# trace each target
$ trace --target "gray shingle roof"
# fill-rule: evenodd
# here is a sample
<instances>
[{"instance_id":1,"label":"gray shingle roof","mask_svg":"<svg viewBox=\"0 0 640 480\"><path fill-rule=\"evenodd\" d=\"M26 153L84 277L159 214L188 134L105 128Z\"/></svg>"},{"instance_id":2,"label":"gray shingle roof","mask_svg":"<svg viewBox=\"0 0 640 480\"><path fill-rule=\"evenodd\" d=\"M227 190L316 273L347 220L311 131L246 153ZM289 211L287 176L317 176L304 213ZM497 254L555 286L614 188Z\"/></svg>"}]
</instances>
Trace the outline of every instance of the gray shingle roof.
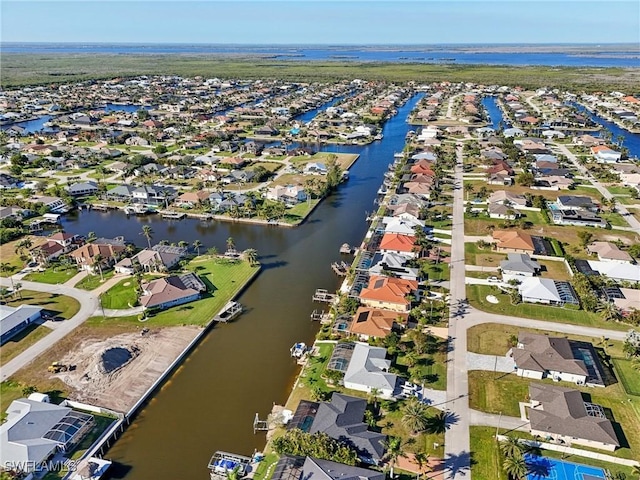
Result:
<instances>
[{"instance_id":1,"label":"gray shingle roof","mask_svg":"<svg viewBox=\"0 0 640 480\"><path fill-rule=\"evenodd\" d=\"M513 350L513 357L517 367L528 370L545 372L554 371L587 376L588 371L583 361L575 358L573 354L569 340L561 337L553 337L525 332L520 332L518 339L518 343L523 345L524 348L518 348Z\"/></svg>"}]
</instances>

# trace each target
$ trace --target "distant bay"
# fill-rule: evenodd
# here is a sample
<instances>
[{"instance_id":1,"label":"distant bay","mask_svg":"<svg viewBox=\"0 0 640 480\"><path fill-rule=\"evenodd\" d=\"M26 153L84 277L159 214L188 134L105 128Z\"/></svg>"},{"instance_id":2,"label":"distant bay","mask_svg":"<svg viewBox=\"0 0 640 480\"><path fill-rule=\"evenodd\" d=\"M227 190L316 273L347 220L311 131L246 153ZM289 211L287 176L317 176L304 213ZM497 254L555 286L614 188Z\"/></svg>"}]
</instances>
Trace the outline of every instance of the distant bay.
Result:
<instances>
[{"instance_id":1,"label":"distant bay","mask_svg":"<svg viewBox=\"0 0 640 480\"><path fill-rule=\"evenodd\" d=\"M16 43L2 42L0 46L3 54L81 54L156 55L160 54L205 55L236 58L256 57L294 61L313 61L370 62L481 65L592 67L611 67L634 68L640 67L640 49L637 44L607 45L488 45L441 45L423 46L389 45L367 46L257 45L183 44L50 43Z\"/></svg>"}]
</instances>

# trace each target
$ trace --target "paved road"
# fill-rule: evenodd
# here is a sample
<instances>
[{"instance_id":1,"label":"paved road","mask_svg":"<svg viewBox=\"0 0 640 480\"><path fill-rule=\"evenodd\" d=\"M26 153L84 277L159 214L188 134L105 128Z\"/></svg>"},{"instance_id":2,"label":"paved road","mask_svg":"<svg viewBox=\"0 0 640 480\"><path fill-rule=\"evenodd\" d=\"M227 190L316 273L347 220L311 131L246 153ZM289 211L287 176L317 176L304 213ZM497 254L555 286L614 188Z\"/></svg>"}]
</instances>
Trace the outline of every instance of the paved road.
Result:
<instances>
[{"instance_id":1,"label":"paved road","mask_svg":"<svg viewBox=\"0 0 640 480\"><path fill-rule=\"evenodd\" d=\"M565 145L559 144L555 144L562 154L563 154L571 161L581 174L590 180L595 188L599 191L602 196L609 200L614 197L602 184L591 175L587 168L579 163L576 157ZM640 233L640 221L634 216L630 214L624 205L618 203L616 206L616 210L622 215L633 231Z\"/></svg>"},{"instance_id":2,"label":"paved road","mask_svg":"<svg viewBox=\"0 0 640 480\"><path fill-rule=\"evenodd\" d=\"M465 319L454 315L461 300L466 300L465 285L464 229L463 168L462 144L457 144L457 161L454 173L454 192L452 236L450 289L449 350L447 358L447 407L456 421L451 423L445 434L445 480L461 480L470 477L470 448L469 425L468 380L466 361L467 343L466 328L462 323Z\"/></svg>"},{"instance_id":3,"label":"paved road","mask_svg":"<svg viewBox=\"0 0 640 480\"><path fill-rule=\"evenodd\" d=\"M91 317L102 314L99 299L100 294L109 289L124 277L116 275L103 283L100 287L92 291L87 291L64 285L54 285L37 282L27 281L20 279L23 289L70 296L80 302L80 310L71 318L62 322L45 322L52 325L52 332L2 366L0 370L0 379L5 380L19 370L28 364ZM11 286L11 278L0 278L0 285L4 287ZM14 275L14 282L18 281Z\"/></svg>"}]
</instances>

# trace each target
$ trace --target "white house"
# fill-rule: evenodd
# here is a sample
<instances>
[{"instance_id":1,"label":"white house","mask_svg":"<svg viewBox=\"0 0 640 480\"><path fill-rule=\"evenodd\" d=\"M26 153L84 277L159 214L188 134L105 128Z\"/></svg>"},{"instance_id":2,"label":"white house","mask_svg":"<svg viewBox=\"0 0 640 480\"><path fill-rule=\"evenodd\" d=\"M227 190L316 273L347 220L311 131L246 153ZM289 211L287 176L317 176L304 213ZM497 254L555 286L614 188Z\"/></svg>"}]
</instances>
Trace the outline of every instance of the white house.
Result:
<instances>
[{"instance_id":1,"label":"white house","mask_svg":"<svg viewBox=\"0 0 640 480\"><path fill-rule=\"evenodd\" d=\"M545 279L538 277L523 277L518 287L523 302L534 303L538 303L550 305L563 305L566 303L579 304L577 297L570 284L567 282L556 281L551 279Z\"/></svg>"},{"instance_id":2,"label":"white house","mask_svg":"<svg viewBox=\"0 0 640 480\"><path fill-rule=\"evenodd\" d=\"M391 361L386 359L386 349L381 347L374 347L361 343L356 343L353 352L349 365L344 376L344 384L345 388L361 391L369 393L375 388L379 397L387 399L394 399L393 395L399 378L394 374L388 372L391 366Z\"/></svg>"},{"instance_id":3,"label":"white house","mask_svg":"<svg viewBox=\"0 0 640 480\"><path fill-rule=\"evenodd\" d=\"M640 281L640 265L636 264L604 261L595 261L589 260L588 263L591 269L598 272L601 275L612 279L616 281L627 281L635 283Z\"/></svg>"},{"instance_id":4,"label":"white house","mask_svg":"<svg viewBox=\"0 0 640 480\"><path fill-rule=\"evenodd\" d=\"M616 163L620 161L621 157L621 152L616 151L604 145L599 145L597 146L591 147L591 151L594 156L599 163Z\"/></svg>"}]
</instances>

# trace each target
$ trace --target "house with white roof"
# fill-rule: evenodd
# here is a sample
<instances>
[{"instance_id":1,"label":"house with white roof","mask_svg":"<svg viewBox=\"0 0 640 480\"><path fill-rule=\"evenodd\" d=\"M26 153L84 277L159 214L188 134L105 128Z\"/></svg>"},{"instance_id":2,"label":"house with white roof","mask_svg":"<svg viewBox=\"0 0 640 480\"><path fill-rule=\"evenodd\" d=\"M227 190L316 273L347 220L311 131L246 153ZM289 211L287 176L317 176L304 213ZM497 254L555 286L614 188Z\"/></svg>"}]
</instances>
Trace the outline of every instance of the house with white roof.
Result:
<instances>
[{"instance_id":1,"label":"house with white roof","mask_svg":"<svg viewBox=\"0 0 640 480\"><path fill-rule=\"evenodd\" d=\"M569 283L550 279L546 279L538 277L522 277L521 282L518 286L518 290L522 298L522 302L562 306L566 303L579 304L578 297Z\"/></svg>"},{"instance_id":2,"label":"house with white roof","mask_svg":"<svg viewBox=\"0 0 640 480\"><path fill-rule=\"evenodd\" d=\"M12 307L8 305L0 305L0 345L4 343L17 334L29 325L41 318L42 307L26 305L21 305L17 307Z\"/></svg>"},{"instance_id":3,"label":"house with white roof","mask_svg":"<svg viewBox=\"0 0 640 480\"><path fill-rule=\"evenodd\" d=\"M373 347L363 343L356 343L353 352L351 359L344 376L344 386L346 388L369 393L374 389L378 392L378 396L385 399L394 399L393 395L398 383L398 377L394 374L388 372L391 366L391 361L386 359L386 349L381 347Z\"/></svg>"},{"instance_id":4,"label":"house with white roof","mask_svg":"<svg viewBox=\"0 0 640 480\"><path fill-rule=\"evenodd\" d=\"M613 280L621 282L625 281L635 283L640 281L640 265L628 263L589 260L587 262L592 270L597 272L601 275L609 278Z\"/></svg>"}]
</instances>

